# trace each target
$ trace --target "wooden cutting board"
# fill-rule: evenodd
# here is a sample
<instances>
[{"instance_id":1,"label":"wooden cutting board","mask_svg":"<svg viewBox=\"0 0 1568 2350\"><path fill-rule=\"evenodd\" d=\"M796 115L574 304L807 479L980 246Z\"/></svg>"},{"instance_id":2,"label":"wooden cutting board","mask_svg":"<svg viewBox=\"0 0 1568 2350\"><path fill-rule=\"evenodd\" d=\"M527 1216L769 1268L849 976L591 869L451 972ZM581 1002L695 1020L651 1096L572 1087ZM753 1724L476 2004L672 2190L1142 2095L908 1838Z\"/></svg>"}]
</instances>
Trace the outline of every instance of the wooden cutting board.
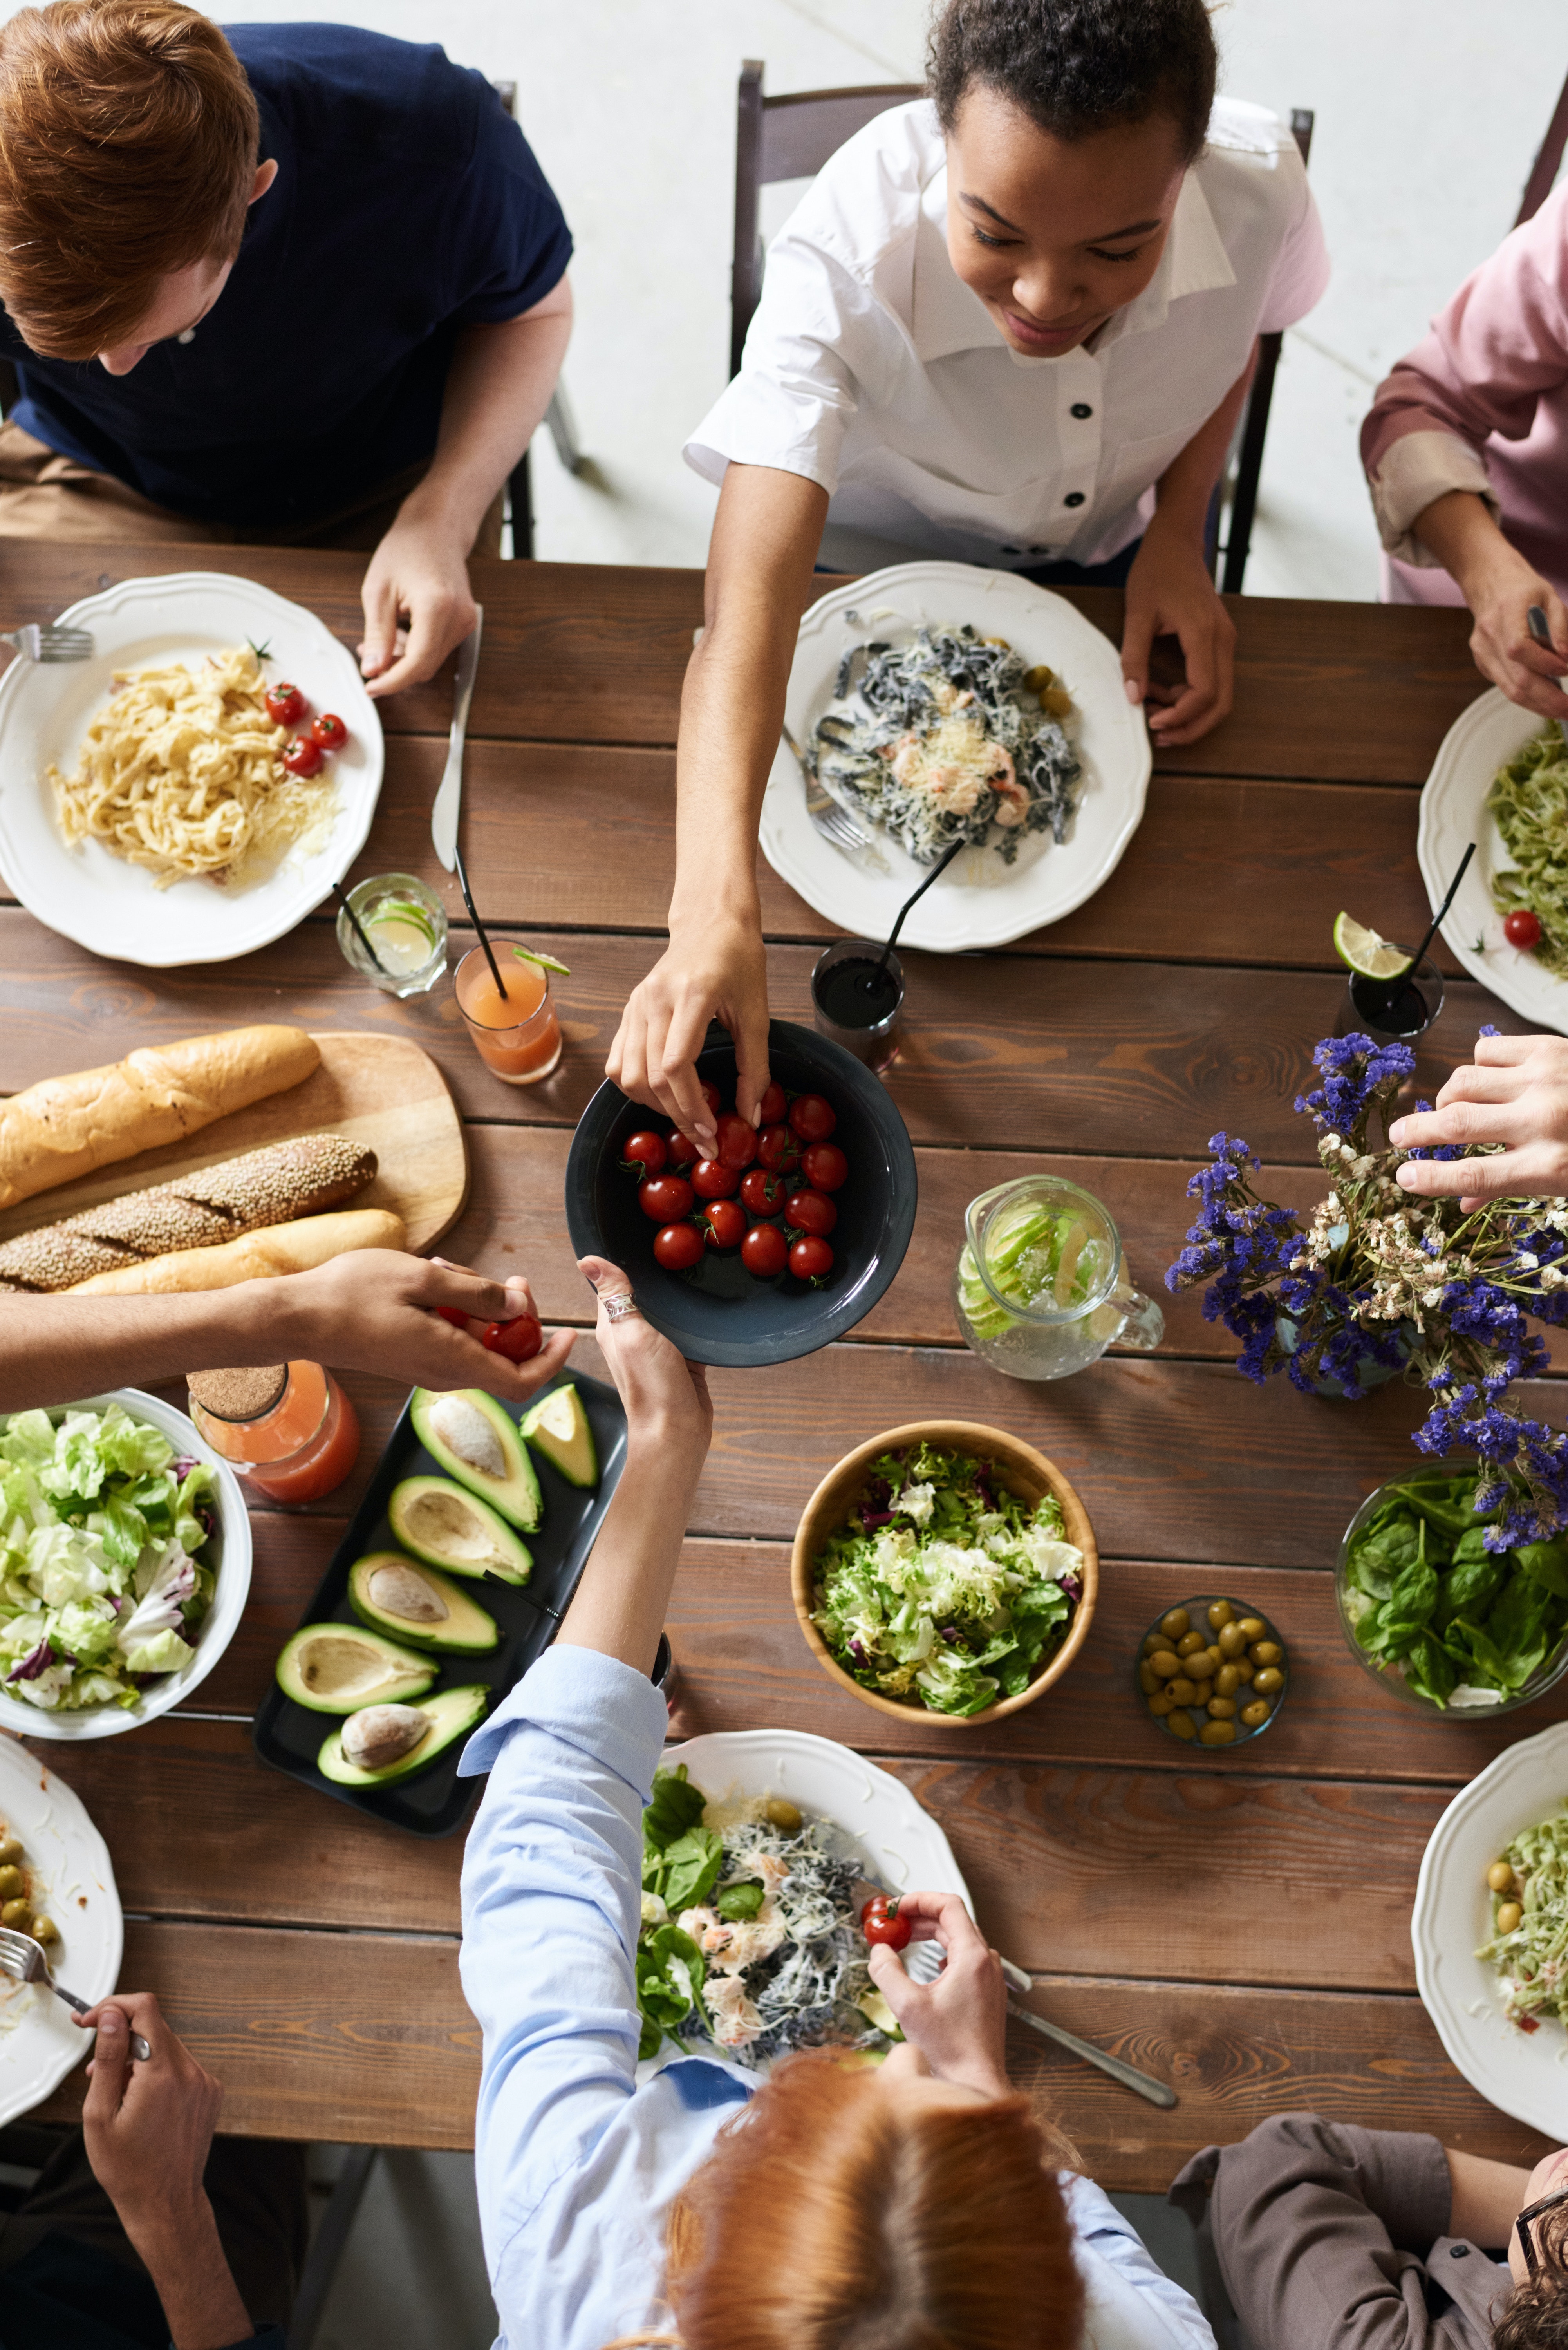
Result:
<instances>
[{"instance_id":1,"label":"wooden cutting board","mask_svg":"<svg viewBox=\"0 0 1568 2350\"><path fill-rule=\"evenodd\" d=\"M467 1154L462 1125L440 1069L421 1049L406 1038L348 1032L324 1032L315 1036L323 1055L317 1069L303 1083L230 1115L182 1141L101 1169L89 1178L37 1195L0 1214L0 1241L127 1193L173 1180L273 1142L313 1133L333 1131L375 1149L379 1168L374 1184L349 1205L388 1209L404 1220L410 1251L428 1250L449 1230L463 1209L468 1185Z\"/></svg>"}]
</instances>

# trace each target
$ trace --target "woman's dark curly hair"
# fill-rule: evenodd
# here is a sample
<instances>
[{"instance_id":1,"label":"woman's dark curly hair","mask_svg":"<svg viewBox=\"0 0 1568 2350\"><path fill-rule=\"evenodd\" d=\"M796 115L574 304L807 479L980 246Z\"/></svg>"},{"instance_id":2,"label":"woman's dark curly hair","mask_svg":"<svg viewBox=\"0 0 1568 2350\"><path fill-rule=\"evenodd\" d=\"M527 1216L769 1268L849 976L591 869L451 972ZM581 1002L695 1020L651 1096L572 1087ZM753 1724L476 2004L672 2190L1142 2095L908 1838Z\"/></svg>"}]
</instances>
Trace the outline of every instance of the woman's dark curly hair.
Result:
<instances>
[{"instance_id":1,"label":"woman's dark curly hair","mask_svg":"<svg viewBox=\"0 0 1568 2350\"><path fill-rule=\"evenodd\" d=\"M949 0L933 24L928 56L928 79L942 128L950 132L965 92L977 81L1004 95L1052 136L1068 143L1163 112L1174 119L1188 163L1202 150L1215 91L1217 56L1206 0Z\"/></svg>"},{"instance_id":2,"label":"woman's dark curly hair","mask_svg":"<svg viewBox=\"0 0 1568 2350\"><path fill-rule=\"evenodd\" d=\"M1493 2350L1568 2350L1568 2207L1566 2203L1542 2216L1533 2225L1541 2264L1535 2275L1514 2290L1493 2333Z\"/></svg>"}]
</instances>

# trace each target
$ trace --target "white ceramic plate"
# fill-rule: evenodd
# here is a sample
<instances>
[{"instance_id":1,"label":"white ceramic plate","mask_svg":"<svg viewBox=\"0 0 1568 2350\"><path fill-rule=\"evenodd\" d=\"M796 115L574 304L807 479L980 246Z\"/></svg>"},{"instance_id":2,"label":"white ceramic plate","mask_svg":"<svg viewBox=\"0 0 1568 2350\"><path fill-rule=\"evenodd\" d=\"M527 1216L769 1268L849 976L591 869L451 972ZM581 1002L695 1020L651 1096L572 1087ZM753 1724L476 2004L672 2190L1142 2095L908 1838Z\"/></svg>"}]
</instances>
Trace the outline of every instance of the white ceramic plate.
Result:
<instances>
[{"instance_id":1,"label":"white ceramic plate","mask_svg":"<svg viewBox=\"0 0 1568 2350\"><path fill-rule=\"evenodd\" d=\"M1546 2019L1532 2035L1507 2021L1495 1971L1473 1954L1490 1938L1491 1912L1484 1873L1515 1835L1568 1804L1568 1726L1565 1721L1505 1750L1454 1799L1433 1829L1420 1868L1411 1928L1419 1993L1450 2059L1474 2088L1498 2108L1560 2142L1568 2135L1568 2030Z\"/></svg>"},{"instance_id":2,"label":"white ceramic plate","mask_svg":"<svg viewBox=\"0 0 1568 2350\"><path fill-rule=\"evenodd\" d=\"M1542 730L1545 721L1512 703L1492 688L1480 695L1449 728L1421 795L1417 849L1422 877L1432 908L1441 902L1469 840L1477 841L1477 850L1441 932L1464 968L1536 1028L1568 1032L1568 984L1543 969L1532 955L1508 945L1491 899L1491 877L1512 865L1494 817L1486 808L1486 798L1498 769Z\"/></svg>"},{"instance_id":3,"label":"white ceramic plate","mask_svg":"<svg viewBox=\"0 0 1568 2350\"><path fill-rule=\"evenodd\" d=\"M188 1417L149 1393L130 1388L83 1399L79 1405L50 1410L57 1421L65 1409L101 1409L117 1401L131 1418L151 1422L175 1446L177 1454L193 1456L213 1466L219 1527L208 1556L217 1565L213 1602L201 1627L193 1660L181 1672L150 1682L134 1706L106 1705L59 1713L35 1707L0 1689L0 1726L22 1737L82 1742L124 1733L182 1703L212 1670L237 1630L248 1595L252 1568L252 1535L241 1486L233 1470L212 1451Z\"/></svg>"},{"instance_id":4,"label":"white ceramic plate","mask_svg":"<svg viewBox=\"0 0 1568 2350\"><path fill-rule=\"evenodd\" d=\"M966 850L913 910L900 944L946 953L997 946L1062 918L1094 894L1113 872L1143 816L1152 755L1142 713L1127 702L1116 649L1065 599L1010 574L930 560L883 570L822 598L802 620L786 700L786 722L797 743L807 743L831 699L840 660L849 649L871 639L907 640L921 627L970 622L981 635L1002 636L1033 664L1045 663L1057 672L1075 702L1066 729L1083 764L1079 805L1067 841L1058 847L1047 834L1031 836L1010 868L989 847ZM926 870L885 833L871 830L884 871L850 859L818 834L806 815L801 770L782 743L764 795L760 839L770 864L818 913L856 935L881 938Z\"/></svg>"},{"instance_id":5,"label":"white ceramic plate","mask_svg":"<svg viewBox=\"0 0 1568 2350\"><path fill-rule=\"evenodd\" d=\"M105 958L160 967L218 962L251 952L291 931L340 879L367 838L382 777L383 745L379 716L348 650L315 615L257 584L227 575L190 572L124 582L71 607L60 619L93 632L95 654L85 661L44 665L16 659L0 681L0 866L23 903L46 925ZM291 856L255 885L227 890L194 879L158 889L151 876L91 840L68 848L61 837L45 773L51 763L71 773L85 730L109 698L115 671L178 660L191 663L246 640L272 647L267 677L296 682L316 712L332 710L343 718L350 740L329 763L338 793L337 821L327 845L308 857Z\"/></svg>"},{"instance_id":6,"label":"white ceramic plate","mask_svg":"<svg viewBox=\"0 0 1568 2350\"><path fill-rule=\"evenodd\" d=\"M116 1988L122 1955L122 1915L108 1850L78 1797L12 1739L0 1737L0 1818L24 1843L26 1863L44 1890L40 1906L59 1928L60 1940L51 1954L59 1980L90 2004ZM63 2002L40 1986L16 1987L0 1981L0 2126L36 2107L88 2054L88 2042Z\"/></svg>"}]
</instances>

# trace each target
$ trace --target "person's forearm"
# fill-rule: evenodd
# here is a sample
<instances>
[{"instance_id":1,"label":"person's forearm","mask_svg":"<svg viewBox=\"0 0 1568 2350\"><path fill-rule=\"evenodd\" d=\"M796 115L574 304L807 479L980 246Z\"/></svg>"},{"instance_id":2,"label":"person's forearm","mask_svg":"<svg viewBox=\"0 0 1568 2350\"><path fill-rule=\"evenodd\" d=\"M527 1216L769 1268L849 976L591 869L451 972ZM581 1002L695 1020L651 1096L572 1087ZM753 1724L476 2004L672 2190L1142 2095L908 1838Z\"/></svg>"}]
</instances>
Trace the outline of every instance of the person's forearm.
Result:
<instances>
[{"instance_id":1,"label":"person's forearm","mask_svg":"<svg viewBox=\"0 0 1568 2350\"><path fill-rule=\"evenodd\" d=\"M550 404L569 338L572 320L571 291L565 278L545 302L515 320L467 328L459 337L447 376L435 455L428 473L400 510L404 519L439 513L471 544L490 504L520 460Z\"/></svg>"},{"instance_id":2,"label":"person's forearm","mask_svg":"<svg viewBox=\"0 0 1568 2350\"><path fill-rule=\"evenodd\" d=\"M195 2210L181 2220L161 2213L151 2222L126 2221L127 2234L146 2266L161 2304L174 2350L225 2350L250 2338L255 2329L238 2293L221 2242L210 2201L203 2193Z\"/></svg>"},{"instance_id":3,"label":"person's forearm","mask_svg":"<svg viewBox=\"0 0 1568 2350\"><path fill-rule=\"evenodd\" d=\"M1257 364L1256 344L1246 367L1212 414L1168 466L1157 485L1154 526L1203 541L1211 495L1219 478Z\"/></svg>"},{"instance_id":4,"label":"person's forearm","mask_svg":"<svg viewBox=\"0 0 1568 2350\"><path fill-rule=\"evenodd\" d=\"M696 1484L685 1447L670 1447L656 1423L648 1423L632 1436L623 1473L557 1638L557 1644L584 1646L617 1659L644 1673L652 1670Z\"/></svg>"},{"instance_id":5,"label":"person's forearm","mask_svg":"<svg viewBox=\"0 0 1568 2350\"><path fill-rule=\"evenodd\" d=\"M223 1291L182 1295L112 1297L32 1296L0 1297L0 1412L63 1404L110 1387L150 1385L202 1369L264 1365L290 1359L296 1336L282 1284L259 1279Z\"/></svg>"},{"instance_id":6,"label":"person's forearm","mask_svg":"<svg viewBox=\"0 0 1568 2350\"><path fill-rule=\"evenodd\" d=\"M1490 572L1511 569L1527 573L1531 568L1508 543L1482 497L1474 492L1449 491L1417 514L1410 529L1459 586L1473 608L1479 581Z\"/></svg>"},{"instance_id":7,"label":"person's forearm","mask_svg":"<svg viewBox=\"0 0 1568 2350\"><path fill-rule=\"evenodd\" d=\"M1490 2251L1507 2247L1515 2216L1524 2203L1532 2175L1528 2170L1448 2147L1444 2148L1453 2189L1449 2233Z\"/></svg>"}]
</instances>

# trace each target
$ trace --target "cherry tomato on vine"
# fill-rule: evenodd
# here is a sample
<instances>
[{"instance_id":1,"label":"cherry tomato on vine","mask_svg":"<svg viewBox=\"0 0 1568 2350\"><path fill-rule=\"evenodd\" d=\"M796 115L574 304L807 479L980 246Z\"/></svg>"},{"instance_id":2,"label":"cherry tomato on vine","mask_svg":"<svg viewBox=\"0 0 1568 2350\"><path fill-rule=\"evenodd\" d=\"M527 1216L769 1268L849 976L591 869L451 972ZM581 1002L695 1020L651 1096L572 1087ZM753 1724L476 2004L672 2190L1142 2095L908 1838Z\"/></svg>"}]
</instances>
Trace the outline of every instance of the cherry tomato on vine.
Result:
<instances>
[{"instance_id":1,"label":"cherry tomato on vine","mask_svg":"<svg viewBox=\"0 0 1568 2350\"><path fill-rule=\"evenodd\" d=\"M664 1268L674 1271L686 1270L697 1263L702 1255L704 1247L703 1236L694 1224L684 1222L674 1222L661 1229L655 1237L653 1246L654 1258Z\"/></svg>"},{"instance_id":2,"label":"cherry tomato on vine","mask_svg":"<svg viewBox=\"0 0 1568 2350\"><path fill-rule=\"evenodd\" d=\"M311 736L324 751L335 752L340 749L348 739L348 730L341 717L330 712L322 712L313 719L310 729Z\"/></svg>"},{"instance_id":3,"label":"cherry tomato on vine","mask_svg":"<svg viewBox=\"0 0 1568 2350\"><path fill-rule=\"evenodd\" d=\"M639 1202L645 1215L661 1226L673 1223L691 1213L693 1204L693 1191L691 1183L679 1175L665 1174L647 1179L639 1185Z\"/></svg>"},{"instance_id":4,"label":"cherry tomato on vine","mask_svg":"<svg viewBox=\"0 0 1568 2350\"><path fill-rule=\"evenodd\" d=\"M671 1168L686 1169L694 1164L702 1155L698 1145L679 1130L675 1130L666 1139L667 1162Z\"/></svg>"},{"instance_id":5,"label":"cherry tomato on vine","mask_svg":"<svg viewBox=\"0 0 1568 2350\"><path fill-rule=\"evenodd\" d=\"M774 1081L767 1087L761 1099L758 1115L758 1127L763 1127L784 1119L787 1107L784 1092L781 1085Z\"/></svg>"},{"instance_id":6,"label":"cherry tomato on vine","mask_svg":"<svg viewBox=\"0 0 1568 2350\"><path fill-rule=\"evenodd\" d=\"M508 1320L491 1323L482 1334L482 1343L487 1349L518 1364L530 1360L541 1350L544 1332L538 1319L531 1315L524 1315Z\"/></svg>"},{"instance_id":7,"label":"cherry tomato on vine","mask_svg":"<svg viewBox=\"0 0 1568 2350\"><path fill-rule=\"evenodd\" d=\"M757 1132L748 1121L733 1111L721 1114L717 1121L717 1156L723 1164L739 1170L750 1166L756 1157L758 1145Z\"/></svg>"},{"instance_id":8,"label":"cherry tomato on vine","mask_svg":"<svg viewBox=\"0 0 1568 2350\"><path fill-rule=\"evenodd\" d=\"M745 1215L738 1202L732 1199L721 1198L712 1201L701 1210L699 1222L706 1226L707 1245L722 1251L742 1244L746 1229Z\"/></svg>"},{"instance_id":9,"label":"cherry tomato on vine","mask_svg":"<svg viewBox=\"0 0 1568 2350\"><path fill-rule=\"evenodd\" d=\"M877 1896L865 1905L861 1913L862 1930L867 1944L885 1946L896 1951L904 1949L912 1938L912 1926L900 1915L896 1897Z\"/></svg>"},{"instance_id":10,"label":"cherry tomato on vine","mask_svg":"<svg viewBox=\"0 0 1568 2350\"><path fill-rule=\"evenodd\" d=\"M639 1130L629 1137L624 1146L620 1164L623 1170L637 1174L639 1180L659 1175L664 1170L669 1156L669 1146L667 1139L650 1130Z\"/></svg>"},{"instance_id":11,"label":"cherry tomato on vine","mask_svg":"<svg viewBox=\"0 0 1568 2350\"><path fill-rule=\"evenodd\" d=\"M300 690L290 682L279 681L266 690L264 698L265 709L270 719L277 725L291 726L296 724L304 715L308 706Z\"/></svg>"},{"instance_id":12,"label":"cherry tomato on vine","mask_svg":"<svg viewBox=\"0 0 1568 2350\"><path fill-rule=\"evenodd\" d=\"M1528 951L1538 945L1542 933L1542 926L1534 912L1526 909L1516 909L1507 915L1503 923L1504 935L1509 943L1520 949Z\"/></svg>"},{"instance_id":13,"label":"cherry tomato on vine","mask_svg":"<svg viewBox=\"0 0 1568 2350\"><path fill-rule=\"evenodd\" d=\"M800 1144L785 1124L774 1123L763 1128L757 1139L757 1159L765 1169L775 1173L788 1173L800 1164Z\"/></svg>"},{"instance_id":14,"label":"cherry tomato on vine","mask_svg":"<svg viewBox=\"0 0 1568 2350\"><path fill-rule=\"evenodd\" d=\"M746 1233L741 1250L742 1263L750 1273L760 1279L773 1278L784 1271L788 1255L788 1245L779 1229L772 1223L762 1222L752 1225Z\"/></svg>"},{"instance_id":15,"label":"cherry tomato on vine","mask_svg":"<svg viewBox=\"0 0 1568 2350\"><path fill-rule=\"evenodd\" d=\"M836 1143L815 1142L802 1154L801 1167L806 1180L815 1191L830 1193L840 1188L847 1179L849 1169L846 1156Z\"/></svg>"},{"instance_id":16,"label":"cherry tomato on vine","mask_svg":"<svg viewBox=\"0 0 1568 2350\"><path fill-rule=\"evenodd\" d=\"M837 1213L836 1203L825 1195L810 1188L803 1188L790 1195L786 1211L786 1221L798 1232L825 1238L836 1227Z\"/></svg>"},{"instance_id":17,"label":"cherry tomato on vine","mask_svg":"<svg viewBox=\"0 0 1568 2350\"><path fill-rule=\"evenodd\" d=\"M286 771L296 776L307 777L317 773L324 764L325 754L320 744L308 735L296 737L281 754L281 761Z\"/></svg>"},{"instance_id":18,"label":"cherry tomato on vine","mask_svg":"<svg viewBox=\"0 0 1568 2350\"><path fill-rule=\"evenodd\" d=\"M834 1253L826 1240L809 1234L794 1242L789 1251L788 1263L791 1273L802 1279L815 1281L825 1278L833 1269Z\"/></svg>"},{"instance_id":19,"label":"cherry tomato on vine","mask_svg":"<svg viewBox=\"0 0 1568 2350\"><path fill-rule=\"evenodd\" d=\"M741 1179L739 1170L716 1159L705 1159L698 1161L691 1169L690 1181L698 1198L706 1201L732 1198L739 1188Z\"/></svg>"},{"instance_id":20,"label":"cherry tomato on vine","mask_svg":"<svg viewBox=\"0 0 1568 2350\"><path fill-rule=\"evenodd\" d=\"M825 1097L815 1094L802 1094L790 1107L787 1122L791 1129L804 1143L824 1142L835 1130L836 1124L836 1114Z\"/></svg>"},{"instance_id":21,"label":"cherry tomato on vine","mask_svg":"<svg viewBox=\"0 0 1568 2350\"><path fill-rule=\"evenodd\" d=\"M772 1217L783 1208L787 1193L787 1186L782 1178L759 1166L753 1166L748 1170L742 1180L740 1195L744 1205L753 1215L759 1218Z\"/></svg>"}]
</instances>

